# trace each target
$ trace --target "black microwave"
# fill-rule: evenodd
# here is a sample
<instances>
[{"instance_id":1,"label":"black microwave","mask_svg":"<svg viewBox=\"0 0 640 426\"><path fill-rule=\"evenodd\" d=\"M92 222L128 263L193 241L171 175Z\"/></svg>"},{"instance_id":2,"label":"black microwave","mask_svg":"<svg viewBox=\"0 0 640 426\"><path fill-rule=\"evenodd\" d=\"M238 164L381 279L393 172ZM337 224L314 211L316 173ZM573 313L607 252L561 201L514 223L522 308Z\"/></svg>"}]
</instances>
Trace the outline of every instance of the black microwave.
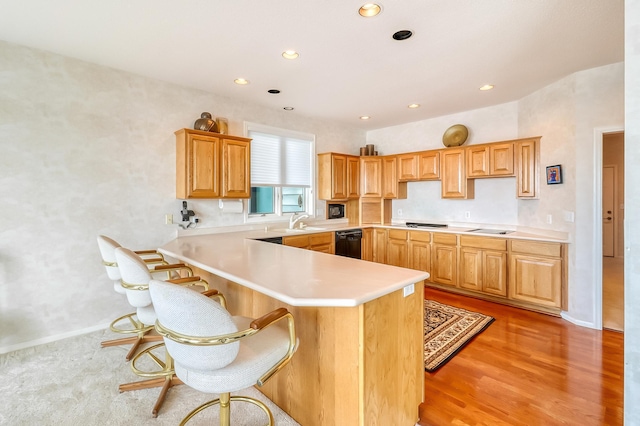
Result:
<instances>
[{"instance_id":1,"label":"black microwave","mask_svg":"<svg viewBox=\"0 0 640 426\"><path fill-rule=\"evenodd\" d=\"M343 204L328 204L327 218L330 219L335 219L344 218L345 212L345 205Z\"/></svg>"}]
</instances>

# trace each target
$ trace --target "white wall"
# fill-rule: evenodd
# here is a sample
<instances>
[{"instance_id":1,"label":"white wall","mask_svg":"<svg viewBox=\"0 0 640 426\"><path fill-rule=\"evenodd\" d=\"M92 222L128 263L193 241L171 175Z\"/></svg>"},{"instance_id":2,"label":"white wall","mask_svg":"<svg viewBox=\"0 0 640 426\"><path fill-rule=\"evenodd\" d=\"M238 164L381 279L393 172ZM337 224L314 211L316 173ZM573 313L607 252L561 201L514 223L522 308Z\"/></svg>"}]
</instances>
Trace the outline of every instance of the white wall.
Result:
<instances>
[{"instance_id":1,"label":"white wall","mask_svg":"<svg viewBox=\"0 0 640 426\"><path fill-rule=\"evenodd\" d=\"M625 7L625 172L625 201L626 205L625 226L625 344L624 358L625 362L624 387L624 423L630 425L640 425L640 419L640 349L640 279L640 213L640 134L640 79L636 76L640 75L640 2L633 0L625 0Z\"/></svg>"},{"instance_id":2,"label":"white wall","mask_svg":"<svg viewBox=\"0 0 640 426\"><path fill-rule=\"evenodd\" d=\"M515 178L475 180L476 193L474 200L446 200L440 199L440 182L409 182L407 199L393 202L393 219L400 219L397 209L402 209L404 219L426 219L487 224L501 224L563 232L569 235L569 310L565 317L580 324L598 328L595 316L595 295L598 278L593 275L594 256L594 242L596 238L593 227L595 204L595 155L594 128L604 126L624 128L624 65L620 63L579 72L566 77L516 102L368 132L367 143L374 143L379 151L384 154L442 148L441 136L448 127L457 123L465 124L470 130L470 136L465 145L536 136L542 136L540 151L540 197L536 200L518 200L515 196ZM544 166L561 164L563 168L563 185L546 185ZM575 213L575 223L564 220L566 213ZM547 215L552 215L552 224L547 223ZM463 218L466 211L471 213L470 219Z\"/></svg>"},{"instance_id":3,"label":"white wall","mask_svg":"<svg viewBox=\"0 0 640 426\"><path fill-rule=\"evenodd\" d=\"M182 205L175 197L175 140L173 132L183 127L191 127L202 111L229 118L231 134L243 134L243 120L315 134L317 151L356 151L364 142L364 132L282 111L272 110L149 79L40 51L0 42L0 250L0 354L29 343L44 341L94 327L103 327L117 316L132 311L125 299L115 294L101 264L95 237L102 233L133 249L158 247L175 237L177 227L164 225L165 212L177 216ZM202 227L243 224L242 214L219 214L216 201L204 200L189 204L202 217Z\"/></svg>"}]
</instances>

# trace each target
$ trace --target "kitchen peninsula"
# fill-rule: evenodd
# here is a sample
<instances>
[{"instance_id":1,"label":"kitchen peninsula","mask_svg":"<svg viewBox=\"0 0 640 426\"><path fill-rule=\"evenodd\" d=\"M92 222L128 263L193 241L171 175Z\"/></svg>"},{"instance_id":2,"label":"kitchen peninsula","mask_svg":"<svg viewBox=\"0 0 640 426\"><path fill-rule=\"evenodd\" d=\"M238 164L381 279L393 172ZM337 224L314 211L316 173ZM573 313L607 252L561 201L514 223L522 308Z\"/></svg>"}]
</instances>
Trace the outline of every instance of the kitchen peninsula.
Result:
<instances>
[{"instance_id":1,"label":"kitchen peninsula","mask_svg":"<svg viewBox=\"0 0 640 426\"><path fill-rule=\"evenodd\" d=\"M423 398L423 281L430 276L426 272L363 261L254 240L269 235L264 231L238 232L180 237L159 248L162 253L194 266L200 275L225 294L230 312L234 315L258 317L278 307L285 307L294 315L300 345L290 364L260 390L302 425L362 425L377 424L414 425L418 419L418 407Z\"/></svg>"}]
</instances>

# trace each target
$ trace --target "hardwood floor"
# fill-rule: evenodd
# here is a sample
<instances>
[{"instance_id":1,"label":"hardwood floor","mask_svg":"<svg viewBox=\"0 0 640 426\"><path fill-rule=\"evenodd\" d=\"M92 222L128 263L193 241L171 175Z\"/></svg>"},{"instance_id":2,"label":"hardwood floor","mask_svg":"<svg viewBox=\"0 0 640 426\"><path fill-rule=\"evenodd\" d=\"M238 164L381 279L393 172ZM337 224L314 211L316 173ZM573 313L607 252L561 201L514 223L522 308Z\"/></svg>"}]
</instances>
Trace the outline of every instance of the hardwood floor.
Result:
<instances>
[{"instance_id":1,"label":"hardwood floor","mask_svg":"<svg viewBox=\"0 0 640 426\"><path fill-rule=\"evenodd\" d=\"M624 331L624 258L603 257L603 291L602 295L603 303L602 311L603 319L603 327L608 329L620 331Z\"/></svg>"},{"instance_id":2,"label":"hardwood floor","mask_svg":"<svg viewBox=\"0 0 640 426\"><path fill-rule=\"evenodd\" d=\"M599 331L576 326L560 318L536 313L426 288L425 298L493 316L496 320L445 365L433 373L425 373L425 402L420 405L420 425L623 425L623 333L611 331Z\"/></svg>"}]
</instances>

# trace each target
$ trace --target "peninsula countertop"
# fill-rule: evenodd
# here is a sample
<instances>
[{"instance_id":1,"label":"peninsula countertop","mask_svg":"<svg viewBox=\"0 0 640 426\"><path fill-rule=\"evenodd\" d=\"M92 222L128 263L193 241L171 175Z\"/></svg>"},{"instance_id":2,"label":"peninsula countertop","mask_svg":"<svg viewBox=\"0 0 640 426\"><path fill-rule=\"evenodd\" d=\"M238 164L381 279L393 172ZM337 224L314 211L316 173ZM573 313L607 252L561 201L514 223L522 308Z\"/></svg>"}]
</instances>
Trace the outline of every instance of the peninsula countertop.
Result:
<instances>
[{"instance_id":1,"label":"peninsula countertop","mask_svg":"<svg viewBox=\"0 0 640 426\"><path fill-rule=\"evenodd\" d=\"M413 285L430 277L427 272L392 266L254 240L275 235L265 231L242 231L179 237L159 248L161 253L197 267L293 306L340 307L351 307L360 305L406 287L411 290Z\"/></svg>"}]
</instances>

